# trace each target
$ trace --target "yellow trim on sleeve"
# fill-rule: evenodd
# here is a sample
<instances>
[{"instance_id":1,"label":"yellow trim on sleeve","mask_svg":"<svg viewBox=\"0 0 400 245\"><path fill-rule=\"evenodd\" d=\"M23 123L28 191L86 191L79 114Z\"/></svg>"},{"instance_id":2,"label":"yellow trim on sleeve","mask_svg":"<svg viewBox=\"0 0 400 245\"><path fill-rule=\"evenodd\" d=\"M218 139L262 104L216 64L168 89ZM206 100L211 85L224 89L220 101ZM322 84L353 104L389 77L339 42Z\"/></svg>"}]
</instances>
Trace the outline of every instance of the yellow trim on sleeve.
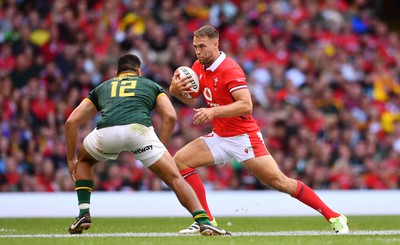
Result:
<instances>
[{"instance_id":1,"label":"yellow trim on sleeve","mask_svg":"<svg viewBox=\"0 0 400 245\"><path fill-rule=\"evenodd\" d=\"M91 103L97 112L97 109L93 102L88 98L85 98L84 101L86 100L86 101L90 102L90 105Z\"/></svg>"},{"instance_id":2,"label":"yellow trim on sleeve","mask_svg":"<svg viewBox=\"0 0 400 245\"><path fill-rule=\"evenodd\" d=\"M164 93L160 93L157 97L157 99L161 96L168 96Z\"/></svg>"}]
</instances>

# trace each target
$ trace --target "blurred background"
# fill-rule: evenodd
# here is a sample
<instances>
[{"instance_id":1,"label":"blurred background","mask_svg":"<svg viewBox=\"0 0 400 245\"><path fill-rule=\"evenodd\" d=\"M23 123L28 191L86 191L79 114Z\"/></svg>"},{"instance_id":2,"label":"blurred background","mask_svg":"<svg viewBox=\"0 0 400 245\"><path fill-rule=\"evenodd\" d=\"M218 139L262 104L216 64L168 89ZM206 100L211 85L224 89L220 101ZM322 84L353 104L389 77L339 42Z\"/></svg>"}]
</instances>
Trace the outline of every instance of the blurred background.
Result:
<instances>
[{"instance_id":1,"label":"blurred background","mask_svg":"<svg viewBox=\"0 0 400 245\"><path fill-rule=\"evenodd\" d=\"M400 189L400 57L399 22L400 1L392 0L212 0L173 1L169 0L86 0L0 0L0 192L56 192L73 191L74 185L68 174L64 133L64 124L68 116L92 88L115 75L117 57L123 53L134 53L143 60L143 74L163 86L168 93L169 83L175 69L182 65L191 66L195 58L192 46L192 32L207 23L220 31L220 49L239 63L245 71L254 104L253 115L259 123L268 148L285 174L301 180L316 190L383 189ZM124 151L117 160L99 163L95 168L95 191L123 191L170 190L129 153ZM269 190L237 162L197 169L208 190ZM196 126L192 124L193 109L171 97L178 114L178 122L168 148L171 155L192 140L211 131L211 124ZM79 138L80 142L95 125L95 120L81 128ZM161 119L154 113L153 119L157 130ZM201 100L196 106L203 106Z\"/></svg>"}]
</instances>

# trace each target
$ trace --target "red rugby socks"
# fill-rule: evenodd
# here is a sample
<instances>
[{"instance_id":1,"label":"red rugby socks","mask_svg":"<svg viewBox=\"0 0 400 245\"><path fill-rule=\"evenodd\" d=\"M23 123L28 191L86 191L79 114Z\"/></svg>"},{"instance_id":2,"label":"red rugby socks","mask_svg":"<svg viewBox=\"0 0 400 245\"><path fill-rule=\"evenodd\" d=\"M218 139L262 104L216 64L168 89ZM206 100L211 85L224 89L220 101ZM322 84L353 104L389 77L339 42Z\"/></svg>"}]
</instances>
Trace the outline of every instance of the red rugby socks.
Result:
<instances>
[{"instance_id":1,"label":"red rugby socks","mask_svg":"<svg viewBox=\"0 0 400 245\"><path fill-rule=\"evenodd\" d=\"M325 217L325 219L329 221L330 218L340 216L339 214L331 210L318 196L312 189L303 183L301 181L297 180L298 184L296 192L292 197L293 197L314 209L320 213Z\"/></svg>"},{"instance_id":2,"label":"red rugby socks","mask_svg":"<svg viewBox=\"0 0 400 245\"><path fill-rule=\"evenodd\" d=\"M186 181L192 187L196 194L202 206L206 212L211 221L215 219L214 218L211 213L208 206L206 197L206 193L202 182L197 174L196 170L192 168L186 168L188 169L181 170L180 173L182 176Z\"/></svg>"}]
</instances>

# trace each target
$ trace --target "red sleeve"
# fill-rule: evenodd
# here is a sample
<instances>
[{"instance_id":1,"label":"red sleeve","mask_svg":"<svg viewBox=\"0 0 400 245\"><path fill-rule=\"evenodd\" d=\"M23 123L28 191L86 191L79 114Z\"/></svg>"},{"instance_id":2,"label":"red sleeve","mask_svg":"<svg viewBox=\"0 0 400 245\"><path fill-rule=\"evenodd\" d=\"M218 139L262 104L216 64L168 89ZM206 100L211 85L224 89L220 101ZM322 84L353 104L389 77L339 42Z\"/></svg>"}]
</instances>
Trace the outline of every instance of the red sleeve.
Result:
<instances>
[{"instance_id":1,"label":"red sleeve","mask_svg":"<svg viewBox=\"0 0 400 245\"><path fill-rule=\"evenodd\" d=\"M232 69L227 70L224 74L224 81L226 81L226 85L230 93L231 93L236 90L241 89L247 88L246 76L245 75L242 69L237 65L237 67L233 67Z\"/></svg>"}]
</instances>

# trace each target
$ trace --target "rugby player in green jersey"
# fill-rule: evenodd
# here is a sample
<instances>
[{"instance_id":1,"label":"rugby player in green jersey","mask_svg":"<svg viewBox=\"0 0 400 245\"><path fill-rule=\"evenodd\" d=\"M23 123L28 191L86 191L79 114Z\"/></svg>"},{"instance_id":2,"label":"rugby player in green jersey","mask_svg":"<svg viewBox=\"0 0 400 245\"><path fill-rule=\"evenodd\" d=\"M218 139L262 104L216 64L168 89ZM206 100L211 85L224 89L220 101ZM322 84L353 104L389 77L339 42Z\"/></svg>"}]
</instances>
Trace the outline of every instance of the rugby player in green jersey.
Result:
<instances>
[{"instance_id":1,"label":"rugby player in green jersey","mask_svg":"<svg viewBox=\"0 0 400 245\"><path fill-rule=\"evenodd\" d=\"M90 199L93 188L93 173L92 167L98 162L110 159L116 159L121 151L131 151L135 157L167 184L175 193L181 204L192 214L195 221L201 224L201 235L230 235L230 233L218 227L212 226L208 217L191 187L181 176L172 157L165 147L172 133L177 118L175 110L162 87L153 81L141 76L141 61L137 56L130 54L124 54L118 58L117 76L102 83L92 90L89 94L70 115L65 124L69 174L75 183L80 211L75 221L69 228L69 234L80 234L91 227L90 204ZM93 119L101 111L101 115L94 130L85 137L76 155L79 127ZM161 116L162 122L159 136L155 132L149 114L153 109Z\"/></svg>"}]
</instances>

